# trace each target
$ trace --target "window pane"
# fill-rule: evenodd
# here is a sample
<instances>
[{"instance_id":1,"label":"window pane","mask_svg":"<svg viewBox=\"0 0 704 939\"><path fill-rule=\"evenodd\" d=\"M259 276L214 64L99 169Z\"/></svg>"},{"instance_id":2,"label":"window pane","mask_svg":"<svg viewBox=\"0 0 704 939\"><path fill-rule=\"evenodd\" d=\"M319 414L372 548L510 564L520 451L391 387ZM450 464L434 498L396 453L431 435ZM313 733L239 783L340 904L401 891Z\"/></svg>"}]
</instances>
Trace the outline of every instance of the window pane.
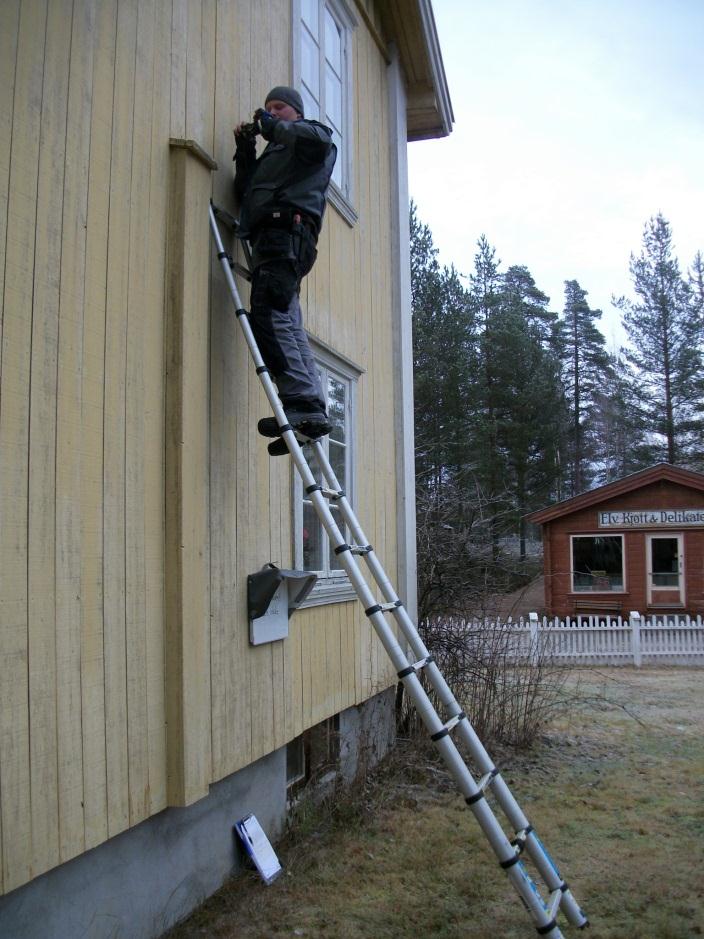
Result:
<instances>
[{"instance_id":1,"label":"window pane","mask_svg":"<svg viewBox=\"0 0 704 939\"><path fill-rule=\"evenodd\" d=\"M346 389L344 383L332 377L328 377L328 413L332 428L330 435L331 439L344 443L346 438L345 433Z\"/></svg>"},{"instance_id":2,"label":"window pane","mask_svg":"<svg viewBox=\"0 0 704 939\"><path fill-rule=\"evenodd\" d=\"M306 119L316 120L320 120L320 110L318 102L311 94L303 82L301 89L301 93L303 101L305 115Z\"/></svg>"},{"instance_id":3,"label":"window pane","mask_svg":"<svg viewBox=\"0 0 704 939\"><path fill-rule=\"evenodd\" d=\"M303 507L303 529L302 533L303 549L303 569L308 570L319 571L323 570L322 559L322 527L313 507L310 503L304 502Z\"/></svg>"},{"instance_id":4,"label":"window pane","mask_svg":"<svg viewBox=\"0 0 704 939\"><path fill-rule=\"evenodd\" d=\"M317 36L318 34L318 0L301 0L301 11L303 20L308 26L313 34Z\"/></svg>"},{"instance_id":5,"label":"window pane","mask_svg":"<svg viewBox=\"0 0 704 939\"><path fill-rule=\"evenodd\" d=\"M325 35L324 48L326 57L337 73L341 76L342 44L342 36L341 31L328 9L325 9Z\"/></svg>"},{"instance_id":6,"label":"window pane","mask_svg":"<svg viewBox=\"0 0 704 939\"><path fill-rule=\"evenodd\" d=\"M343 565L341 564L339 556L334 554L334 546L330 542L329 557L329 562L330 570L343 570ZM343 520L339 508L330 505L330 510L335 522L342 533L344 538L346 537Z\"/></svg>"},{"instance_id":7,"label":"window pane","mask_svg":"<svg viewBox=\"0 0 704 939\"><path fill-rule=\"evenodd\" d=\"M329 446L329 461L333 471L342 489L346 489L347 484L346 475L346 447L331 440Z\"/></svg>"},{"instance_id":8,"label":"window pane","mask_svg":"<svg viewBox=\"0 0 704 939\"><path fill-rule=\"evenodd\" d=\"M287 787L304 778L305 774L305 754L303 742L303 737L302 735L287 744L286 760L287 774Z\"/></svg>"},{"instance_id":9,"label":"window pane","mask_svg":"<svg viewBox=\"0 0 704 939\"><path fill-rule=\"evenodd\" d=\"M320 72L319 51L318 47L310 33L302 27L301 72L303 81L314 99L319 100L320 95L319 78Z\"/></svg>"},{"instance_id":10,"label":"window pane","mask_svg":"<svg viewBox=\"0 0 704 939\"><path fill-rule=\"evenodd\" d=\"M617 591L623 589L623 573L622 540L619 536L600 536L588 537L573 538L573 586L575 590L601 592Z\"/></svg>"},{"instance_id":11,"label":"window pane","mask_svg":"<svg viewBox=\"0 0 704 939\"><path fill-rule=\"evenodd\" d=\"M342 84L339 78L335 75L330 66L326 64L325 71L325 100L326 116L328 120L334 128L341 131L342 127Z\"/></svg>"},{"instance_id":12,"label":"window pane","mask_svg":"<svg viewBox=\"0 0 704 939\"><path fill-rule=\"evenodd\" d=\"M305 443L303 447L304 454L308 463L316 484L323 485L322 472L314 453L312 445L309 443ZM304 502L307 497L304 496Z\"/></svg>"},{"instance_id":13,"label":"window pane","mask_svg":"<svg viewBox=\"0 0 704 939\"><path fill-rule=\"evenodd\" d=\"M679 583L678 540L674 538L655 538L651 540L652 562L652 574L653 586L670 587L677 587Z\"/></svg>"}]
</instances>

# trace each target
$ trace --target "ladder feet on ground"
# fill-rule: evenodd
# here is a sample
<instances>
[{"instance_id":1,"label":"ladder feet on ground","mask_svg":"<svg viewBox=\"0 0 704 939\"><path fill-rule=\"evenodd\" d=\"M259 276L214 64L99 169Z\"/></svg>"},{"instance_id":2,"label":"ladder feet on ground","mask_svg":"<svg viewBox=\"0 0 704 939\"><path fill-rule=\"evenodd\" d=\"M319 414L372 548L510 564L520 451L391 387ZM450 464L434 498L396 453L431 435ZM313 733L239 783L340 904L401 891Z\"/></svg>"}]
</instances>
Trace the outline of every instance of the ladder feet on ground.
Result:
<instances>
[{"instance_id":1,"label":"ladder feet on ground","mask_svg":"<svg viewBox=\"0 0 704 939\"><path fill-rule=\"evenodd\" d=\"M310 443L325 485L317 481L293 431L286 430L286 442L307 495L323 525L360 602L439 753L496 856L531 917L538 934L553 939L563 939L556 917L561 912L571 925L582 928L589 923L473 729L470 720L459 705L388 578L336 478L319 439ZM210 204L211 231L237 316L259 377L279 427L284 428L286 418L274 384L255 341L246 311L242 306L233 273L237 267L225 251L216 218L216 208ZM489 792L507 819L515 835L510 842L487 800ZM544 900L538 886L525 869L524 858L531 860L544 884L548 899ZM361 556L383 598L383 603L374 596L356 558ZM351 534L352 543L345 540L327 501L334 501L336 513ZM465 757L453 740L454 735L469 753L472 765L478 767L479 777L476 781ZM418 674L442 705L443 721ZM393 615L398 633L386 619L388 612ZM413 656L409 656L399 640L399 633Z\"/></svg>"}]
</instances>

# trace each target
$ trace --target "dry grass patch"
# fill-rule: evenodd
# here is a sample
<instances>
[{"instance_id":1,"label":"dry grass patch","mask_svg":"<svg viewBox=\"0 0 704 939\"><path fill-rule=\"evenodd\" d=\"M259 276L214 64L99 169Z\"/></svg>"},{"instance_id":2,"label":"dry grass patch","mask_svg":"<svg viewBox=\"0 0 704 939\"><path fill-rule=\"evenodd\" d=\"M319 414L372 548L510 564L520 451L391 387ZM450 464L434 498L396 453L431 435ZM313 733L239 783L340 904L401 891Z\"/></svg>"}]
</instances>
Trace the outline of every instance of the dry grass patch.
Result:
<instances>
[{"instance_id":1,"label":"dry grass patch","mask_svg":"<svg viewBox=\"0 0 704 939\"><path fill-rule=\"evenodd\" d=\"M704 672L684 669L601 669L572 673L565 687L565 706L534 748L518 753L492 751L506 778L591 919L590 939L683 939L704 935L704 786ZM277 848L286 871L269 889L250 874L237 878L171 935L173 939L200 937L338 937L342 939L487 939L535 936L532 924L450 781L424 745L405 742L365 785L304 813L296 830ZM566 937L579 933L563 922Z\"/></svg>"}]
</instances>

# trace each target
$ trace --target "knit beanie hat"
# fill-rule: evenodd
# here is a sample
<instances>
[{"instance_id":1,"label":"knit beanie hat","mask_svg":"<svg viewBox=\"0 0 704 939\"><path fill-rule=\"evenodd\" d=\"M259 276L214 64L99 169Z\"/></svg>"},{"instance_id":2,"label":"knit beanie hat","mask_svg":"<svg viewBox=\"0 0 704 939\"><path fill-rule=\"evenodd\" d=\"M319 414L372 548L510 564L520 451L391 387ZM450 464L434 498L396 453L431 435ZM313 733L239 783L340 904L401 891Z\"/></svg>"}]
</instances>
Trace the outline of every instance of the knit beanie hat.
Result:
<instances>
[{"instance_id":1,"label":"knit beanie hat","mask_svg":"<svg viewBox=\"0 0 704 939\"><path fill-rule=\"evenodd\" d=\"M302 98L296 89L286 86L275 86L267 95L265 101L265 106L269 101L276 100L282 101L293 108L304 118L304 108Z\"/></svg>"}]
</instances>

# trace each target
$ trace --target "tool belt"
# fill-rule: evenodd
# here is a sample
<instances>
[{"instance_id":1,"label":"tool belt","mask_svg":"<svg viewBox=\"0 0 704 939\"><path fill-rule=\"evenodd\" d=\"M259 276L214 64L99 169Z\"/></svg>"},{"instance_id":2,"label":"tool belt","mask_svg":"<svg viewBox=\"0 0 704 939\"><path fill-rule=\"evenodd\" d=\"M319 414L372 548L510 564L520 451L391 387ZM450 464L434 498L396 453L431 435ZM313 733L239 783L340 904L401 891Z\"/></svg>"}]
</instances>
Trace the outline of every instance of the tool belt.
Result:
<instances>
[{"instance_id":1,"label":"tool belt","mask_svg":"<svg viewBox=\"0 0 704 939\"><path fill-rule=\"evenodd\" d=\"M261 231L267 229L277 229L291 232L295 224L299 223L309 230L317 240L319 232L318 226L312 217L294 208L288 207L271 209L259 219L256 226L253 230L250 240L254 241Z\"/></svg>"},{"instance_id":2,"label":"tool belt","mask_svg":"<svg viewBox=\"0 0 704 939\"><path fill-rule=\"evenodd\" d=\"M310 271L317 257L317 227L312 219L295 210L284 209L280 211L276 210L271 213L271 218L267 215L254 231L251 238L253 267L257 268L263 263L276 260L289 260L294 263L298 277L302 278Z\"/></svg>"}]
</instances>

